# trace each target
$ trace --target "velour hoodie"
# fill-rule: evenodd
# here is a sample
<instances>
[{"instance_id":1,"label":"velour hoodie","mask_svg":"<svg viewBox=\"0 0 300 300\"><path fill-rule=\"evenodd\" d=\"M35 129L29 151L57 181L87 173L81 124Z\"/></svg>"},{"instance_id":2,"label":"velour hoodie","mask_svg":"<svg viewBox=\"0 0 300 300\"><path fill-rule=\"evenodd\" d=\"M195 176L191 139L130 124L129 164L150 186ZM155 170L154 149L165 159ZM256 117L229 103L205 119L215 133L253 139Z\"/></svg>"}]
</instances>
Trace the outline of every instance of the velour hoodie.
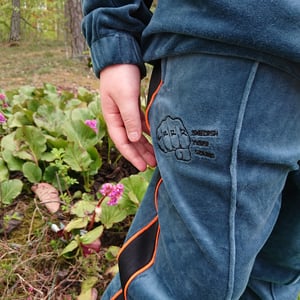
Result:
<instances>
[{"instance_id":1,"label":"velour hoodie","mask_svg":"<svg viewBox=\"0 0 300 300\"><path fill-rule=\"evenodd\" d=\"M207 53L242 57L256 60L272 65L288 72L300 79L300 0L175 0L159 0L153 15L149 8L152 1L132 0L82 0L84 17L82 24L83 33L91 50L92 60L95 73L99 77L99 72L108 65L123 63L130 63L138 65L144 74L144 62L151 62L165 57L190 53Z\"/></svg>"}]
</instances>

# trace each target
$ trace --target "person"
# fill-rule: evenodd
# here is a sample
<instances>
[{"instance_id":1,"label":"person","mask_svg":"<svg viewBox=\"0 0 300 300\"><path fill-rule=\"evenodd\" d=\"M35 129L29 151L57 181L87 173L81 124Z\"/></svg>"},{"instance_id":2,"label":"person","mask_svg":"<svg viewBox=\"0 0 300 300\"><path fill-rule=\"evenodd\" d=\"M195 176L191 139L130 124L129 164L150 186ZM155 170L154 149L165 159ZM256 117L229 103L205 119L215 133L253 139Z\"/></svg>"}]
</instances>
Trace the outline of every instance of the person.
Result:
<instances>
[{"instance_id":1,"label":"person","mask_svg":"<svg viewBox=\"0 0 300 300\"><path fill-rule=\"evenodd\" d=\"M300 149L300 0L227 1L223 0L159 0L155 10L150 8L152 1L132 0L83 0L83 33L90 48L94 71L100 79L101 105L111 138L122 154L137 168L142 171L148 166L156 166L154 175L129 231L119 255L119 271L104 293L102 299L128 299L140 300L189 299L212 300L231 299L296 300L300 289L300 176L299 171ZM140 81L146 73L145 62L154 65L149 91L148 105L144 116L139 103ZM151 132L152 143L145 137L144 132Z\"/></svg>"}]
</instances>

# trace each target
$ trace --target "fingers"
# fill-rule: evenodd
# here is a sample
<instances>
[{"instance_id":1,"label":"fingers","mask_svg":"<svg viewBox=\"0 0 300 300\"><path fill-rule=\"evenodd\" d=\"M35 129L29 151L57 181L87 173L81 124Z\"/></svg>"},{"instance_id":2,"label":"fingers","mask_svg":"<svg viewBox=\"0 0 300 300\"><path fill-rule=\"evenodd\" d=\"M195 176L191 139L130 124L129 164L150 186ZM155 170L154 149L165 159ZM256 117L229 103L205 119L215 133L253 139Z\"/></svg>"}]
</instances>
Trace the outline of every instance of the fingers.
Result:
<instances>
[{"instance_id":1,"label":"fingers","mask_svg":"<svg viewBox=\"0 0 300 300\"><path fill-rule=\"evenodd\" d=\"M110 137L121 154L135 166L138 170L143 171L148 167L146 165L155 166L156 162L152 146L146 138L142 134L144 126L144 116L140 109L139 97L140 83L140 73L138 67L131 65L117 65L105 68L100 75L101 80L100 89L101 103L103 115L106 122Z\"/></svg>"},{"instance_id":2,"label":"fingers","mask_svg":"<svg viewBox=\"0 0 300 300\"><path fill-rule=\"evenodd\" d=\"M110 127L109 130L110 135L115 144L115 145L122 155L129 161L140 171L145 171L148 165L153 167L156 166L156 161L152 145L148 141L143 135L138 142L132 142L128 140L126 131L124 127L114 128Z\"/></svg>"}]
</instances>

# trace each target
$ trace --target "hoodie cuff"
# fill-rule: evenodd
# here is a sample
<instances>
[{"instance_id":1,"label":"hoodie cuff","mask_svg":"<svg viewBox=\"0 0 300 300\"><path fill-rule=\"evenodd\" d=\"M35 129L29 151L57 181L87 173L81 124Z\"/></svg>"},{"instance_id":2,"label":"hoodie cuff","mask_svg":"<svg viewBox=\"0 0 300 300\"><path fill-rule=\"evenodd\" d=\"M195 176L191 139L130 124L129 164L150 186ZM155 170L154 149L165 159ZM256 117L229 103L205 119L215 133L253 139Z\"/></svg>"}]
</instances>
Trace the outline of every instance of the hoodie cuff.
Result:
<instances>
[{"instance_id":1,"label":"hoodie cuff","mask_svg":"<svg viewBox=\"0 0 300 300\"><path fill-rule=\"evenodd\" d=\"M141 73L141 77L144 77L146 73L146 69L143 60L140 47L135 38L128 35L123 35L117 34L103 37L99 39L92 43L91 48L91 56L94 73L99 79L101 70L110 65L121 64L132 64L137 65L140 69Z\"/></svg>"}]
</instances>

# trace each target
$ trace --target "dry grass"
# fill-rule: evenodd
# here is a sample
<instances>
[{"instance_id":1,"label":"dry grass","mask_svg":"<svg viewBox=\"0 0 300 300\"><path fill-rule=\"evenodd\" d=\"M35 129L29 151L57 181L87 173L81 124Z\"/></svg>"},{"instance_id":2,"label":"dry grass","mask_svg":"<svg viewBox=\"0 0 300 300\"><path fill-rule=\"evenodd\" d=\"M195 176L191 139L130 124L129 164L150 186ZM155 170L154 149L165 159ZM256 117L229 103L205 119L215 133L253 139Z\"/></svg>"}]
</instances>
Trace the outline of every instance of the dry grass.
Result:
<instances>
[{"instance_id":1,"label":"dry grass","mask_svg":"<svg viewBox=\"0 0 300 300\"><path fill-rule=\"evenodd\" d=\"M23 299L30 300L68 300L75 299L80 293L82 281L88 277L93 276L98 278L98 283L96 287L100 293L105 287L111 278L104 273L107 267L104 258L104 250L86 257L78 257L75 259L67 260L58 256L65 244L50 229L49 222L59 223L59 217L50 215L45 209L39 207L37 203L31 199L22 199L13 210L23 212L24 218L20 226L8 235L0 237L0 300L19 300Z\"/></svg>"},{"instance_id":2,"label":"dry grass","mask_svg":"<svg viewBox=\"0 0 300 300\"><path fill-rule=\"evenodd\" d=\"M0 88L7 90L16 89L23 85L29 85L37 87L42 87L44 83L50 83L63 88L73 89L79 86L84 87L90 90L98 90L98 81L91 70L88 66L86 61L80 60L69 59L69 49L59 42L53 41L32 41L30 42L22 42L16 45L5 43L0 44L0 64L1 68L0 75Z\"/></svg>"}]
</instances>

